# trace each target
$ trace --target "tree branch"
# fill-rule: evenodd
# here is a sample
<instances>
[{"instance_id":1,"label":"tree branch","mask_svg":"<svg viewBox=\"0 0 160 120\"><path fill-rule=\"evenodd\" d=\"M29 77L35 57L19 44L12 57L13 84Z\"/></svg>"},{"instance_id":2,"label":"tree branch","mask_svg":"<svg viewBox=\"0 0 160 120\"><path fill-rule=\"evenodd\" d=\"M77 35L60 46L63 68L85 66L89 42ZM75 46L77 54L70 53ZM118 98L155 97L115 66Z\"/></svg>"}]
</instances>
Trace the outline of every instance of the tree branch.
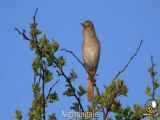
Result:
<instances>
[{"instance_id":1,"label":"tree branch","mask_svg":"<svg viewBox=\"0 0 160 120\"><path fill-rule=\"evenodd\" d=\"M109 112L110 111L115 98L118 96L119 92L119 88L115 88L117 89L113 94L112 96L111 94L111 100L107 102L110 102L109 106L106 108L106 113L104 115L104 120L106 120Z\"/></svg>"},{"instance_id":2,"label":"tree branch","mask_svg":"<svg viewBox=\"0 0 160 120\"><path fill-rule=\"evenodd\" d=\"M45 107L46 103L45 96L45 80L44 82L45 78L45 74L46 70L45 66L45 62L42 61L41 70L40 68L39 82L38 80L39 84L41 79L42 79L42 90L43 100L43 104L42 108L43 106L43 111L42 116L43 120L46 120L46 115L45 111L46 113L45 109L46 105ZM21 35L25 40L29 41L33 40L32 39L27 36L25 30L21 31L17 28L15 28L15 32L16 30L20 36ZM33 18L33 26L37 27L35 26L37 26L36 19L37 11L38 13L38 8L36 8ZM37 43L38 43L37 35L35 35L33 39L34 40L35 38L36 42ZM38 45L38 44L36 44L37 49L41 49L40 48ZM36 78L34 76L34 84L36 82ZM40 55L40 56L42 60L42 55Z\"/></svg>"},{"instance_id":3,"label":"tree branch","mask_svg":"<svg viewBox=\"0 0 160 120\"><path fill-rule=\"evenodd\" d=\"M36 21L36 17L38 12L38 8L37 7L34 13L33 20L34 25L35 24L37 24Z\"/></svg>"},{"instance_id":4,"label":"tree branch","mask_svg":"<svg viewBox=\"0 0 160 120\"><path fill-rule=\"evenodd\" d=\"M46 70L45 66L45 62L43 62L42 67L42 88L43 102L43 120L46 120L45 109L45 102L46 104L45 100L46 102L45 97L45 74ZM44 65L44 66L43 67L43 65Z\"/></svg>"},{"instance_id":5,"label":"tree branch","mask_svg":"<svg viewBox=\"0 0 160 120\"><path fill-rule=\"evenodd\" d=\"M152 99L155 99L155 92L154 85L155 77L155 73L154 69L155 65L153 60L153 56L151 56L151 65L152 73L154 73L154 76L153 74L151 75L152 81Z\"/></svg>"},{"instance_id":6,"label":"tree branch","mask_svg":"<svg viewBox=\"0 0 160 120\"><path fill-rule=\"evenodd\" d=\"M21 31L17 28L15 26L15 32L16 30L18 34L22 36L25 40L30 41L32 40L26 35L26 34L25 30Z\"/></svg>"},{"instance_id":7,"label":"tree branch","mask_svg":"<svg viewBox=\"0 0 160 120\"><path fill-rule=\"evenodd\" d=\"M63 51L69 53L76 59L79 64L80 62L80 64L84 69L87 73L88 73L83 62L79 59L73 51L65 49L61 49L61 51ZM94 86L96 90L97 95L100 96L101 96L100 93L98 86L97 87L96 82L94 82ZM102 111L104 115L105 113L105 111L103 107L102 106Z\"/></svg>"},{"instance_id":8,"label":"tree branch","mask_svg":"<svg viewBox=\"0 0 160 120\"><path fill-rule=\"evenodd\" d=\"M85 65L80 59L79 59L73 51L65 49L61 49L61 51L63 51L69 53L76 59L79 64L80 62L80 64L88 74L87 68L86 70ZM99 89L96 84L96 82L94 85L96 89L98 95L100 95Z\"/></svg>"},{"instance_id":9,"label":"tree branch","mask_svg":"<svg viewBox=\"0 0 160 120\"><path fill-rule=\"evenodd\" d=\"M101 96L98 86L97 87L96 83L94 83L94 87L96 88L96 92L98 96ZM105 110L102 105L100 106L104 115L106 114L105 111Z\"/></svg>"},{"instance_id":10,"label":"tree branch","mask_svg":"<svg viewBox=\"0 0 160 120\"><path fill-rule=\"evenodd\" d=\"M137 55L142 45L143 41L142 39L140 42L140 43L135 52L129 59L127 63L115 76L113 80L115 80L127 69L129 65ZM117 87L116 90L117 88L116 92L112 95L112 98L110 102L109 100L110 103L106 110L106 112L104 116L104 119L106 119L111 108L115 98L116 98L119 93L119 89Z\"/></svg>"},{"instance_id":11,"label":"tree branch","mask_svg":"<svg viewBox=\"0 0 160 120\"><path fill-rule=\"evenodd\" d=\"M62 68L60 70L62 74L69 84L69 85L71 88L75 97L79 104L82 111L83 113L84 111L84 110L79 97L77 95L75 91L75 89L72 84L70 80L64 72Z\"/></svg>"},{"instance_id":12,"label":"tree branch","mask_svg":"<svg viewBox=\"0 0 160 120\"><path fill-rule=\"evenodd\" d=\"M84 63L79 59L73 51L65 49L61 49L61 51L64 51L70 53L82 66L86 71Z\"/></svg>"},{"instance_id":13,"label":"tree branch","mask_svg":"<svg viewBox=\"0 0 160 120\"><path fill-rule=\"evenodd\" d=\"M75 89L72 84L70 79L69 78L65 73L63 70L63 68L58 65L58 61L56 57L54 57L55 61L54 61L56 66L60 71L62 76L65 78L71 89L73 93L73 94L77 101L79 105L82 112L84 112L84 110L81 102L80 99L76 93Z\"/></svg>"},{"instance_id":14,"label":"tree branch","mask_svg":"<svg viewBox=\"0 0 160 120\"><path fill-rule=\"evenodd\" d=\"M115 80L127 69L129 65L137 55L143 43L143 40L141 40L139 45L135 52L129 59L126 65L117 73L113 79L114 80Z\"/></svg>"},{"instance_id":15,"label":"tree branch","mask_svg":"<svg viewBox=\"0 0 160 120\"><path fill-rule=\"evenodd\" d=\"M47 96L46 98L47 100L51 92L55 86L60 80L57 80L50 88Z\"/></svg>"}]
</instances>

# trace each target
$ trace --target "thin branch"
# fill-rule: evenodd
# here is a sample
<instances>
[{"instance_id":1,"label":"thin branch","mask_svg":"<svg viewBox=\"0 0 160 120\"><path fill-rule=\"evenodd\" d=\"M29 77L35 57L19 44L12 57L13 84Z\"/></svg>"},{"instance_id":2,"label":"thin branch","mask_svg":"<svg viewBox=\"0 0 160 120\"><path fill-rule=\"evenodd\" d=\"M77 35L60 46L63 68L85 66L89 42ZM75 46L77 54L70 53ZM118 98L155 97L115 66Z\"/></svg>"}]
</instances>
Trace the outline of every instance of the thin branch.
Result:
<instances>
[{"instance_id":1,"label":"thin branch","mask_svg":"<svg viewBox=\"0 0 160 120\"><path fill-rule=\"evenodd\" d=\"M61 51L64 51L70 53L82 66L86 71L84 63L79 59L73 51L65 49L61 49Z\"/></svg>"},{"instance_id":2,"label":"thin branch","mask_svg":"<svg viewBox=\"0 0 160 120\"><path fill-rule=\"evenodd\" d=\"M72 84L70 80L64 72L62 68L60 68L60 70L62 74L69 84L69 85L71 88L76 99L79 104L82 111L83 113L84 111L84 110L79 97L77 95L75 91L75 89Z\"/></svg>"},{"instance_id":3,"label":"thin branch","mask_svg":"<svg viewBox=\"0 0 160 120\"><path fill-rule=\"evenodd\" d=\"M84 69L88 73L88 72L85 66L85 65L76 55L73 51L70 50L67 50L67 49L61 49L61 51L64 51L71 54L78 61L78 63L80 63L80 65L82 65L82 66ZM98 93L100 95L100 93L98 87L96 86L96 84L93 85L94 85ZM98 75L96 74L96 75ZM95 82L94 82L95 83Z\"/></svg>"},{"instance_id":4,"label":"thin branch","mask_svg":"<svg viewBox=\"0 0 160 120\"><path fill-rule=\"evenodd\" d=\"M15 29L14 27L15 31L17 31L18 34L22 36L25 40L30 41L32 40L26 35L26 31L24 30L20 31L22 30L19 30L16 26ZM38 12L38 8L37 7L34 13L33 20L33 24L36 25L37 25L36 20L36 16Z\"/></svg>"},{"instance_id":5,"label":"thin branch","mask_svg":"<svg viewBox=\"0 0 160 120\"><path fill-rule=\"evenodd\" d=\"M45 99L45 74L46 70L45 66L45 62L43 62L42 67L42 87L43 101L43 120L46 120L45 105L46 101L45 103L46 100ZM43 65L44 65L44 66L43 67Z\"/></svg>"},{"instance_id":6,"label":"thin branch","mask_svg":"<svg viewBox=\"0 0 160 120\"><path fill-rule=\"evenodd\" d=\"M81 103L80 99L77 95L75 91L75 89L72 84L70 80L64 72L62 68L60 70L62 74L65 78L69 84L69 86L70 86L72 90L74 95L78 102L82 111L83 113L84 111L84 110Z\"/></svg>"},{"instance_id":7,"label":"thin branch","mask_svg":"<svg viewBox=\"0 0 160 120\"><path fill-rule=\"evenodd\" d=\"M94 86L96 89L97 95L100 96L101 96L99 89L95 82L94 81ZM103 107L104 106L100 106L104 115L105 113L106 115L105 110Z\"/></svg>"},{"instance_id":8,"label":"thin branch","mask_svg":"<svg viewBox=\"0 0 160 120\"><path fill-rule=\"evenodd\" d=\"M81 58L78 58L74 52L70 50L64 49L62 49L60 50L71 54L78 62L79 63L81 64L79 65L83 65L82 66L87 73L89 73L86 68L84 63L79 59ZM94 75L97 76L98 76L98 74Z\"/></svg>"},{"instance_id":9,"label":"thin branch","mask_svg":"<svg viewBox=\"0 0 160 120\"><path fill-rule=\"evenodd\" d=\"M37 7L34 13L33 20L34 24L36 24L36 16L38 12L38 8Z\"/></svg>"},{"instance_id":10,"label":"thin branch","mask_svg":"<svg viewBox=\"0 0 160 120\"><path fill-rule=\"evenodd\" d=\"M48 99L48 98L51 93L51 92L55 86L60 80L57 80L50 88L47 96L46 99Z\"/></svg>"},{"instance_id":11,"label":"thin branch","mask_svg":"<svg viewBox=\"0 0 160 120\"><path fill-rule=\"evenodd\" d=\"M129 59L126 65L117 73L113 79L114 80L115 80L127 69L129 65L134 59L137 55L140 50L141 47L143 43L143 40L141 40L139 45L135 52Z\"/></svg>"},{"instance_id":12,"label":"thin branch","mask_svg":"<svg viewBox=\"0 0 160 120\"><path fill-rule=\"evenodd\" d=\"M22 36L25 40L30 41L32 40L26 35L26 34L25 30L21 31L17 28L15 26L15 32L16 30L18 34Z\"/></svg>"},{"instance_id":13,"label":"thin branch","mask_svg":"<svg viewBox=\"0 0 160 120\"><path fill-rule=\"evenodd\" d=\"M151 75L152 81L152 99L155 99L155 91L154 87L155 75ZM151 56L151 66L152 72L156 72L154 70L155 65L153 60L153 56Z\"/></svg>"},{"instance_id":14,"label":"thin branch","mask_svg":"<svg viewBox=\"0 0 160 120\"><path fill-rule=\"evenodd\" d=\"M79 59L73 51L65 49L61 49L61 51L63 51L69 53L76 59L79 64L80 62L80 64L88 74L86 67L85 69L85 67L84 63ZM96 82L94 82L94 86L96 89L97 95L100 96L100 92L98 86L97 87ZM104 109L102 108L103 113L105 113Z\"/></svg>"},{"instance_id":15,"label":"thin branch","mask_svg":"<svg viewBox=\"0 0 160 120\"><path fill-rule=\"evenodd\" d=\"M75 89L72 84L70 79L69 78L65 73L63 70L64 69L57 64L58 62L57 58L55 56L55 64L60 71L62 76L65 78L69 85L72 90L73 94L75 97L79 105L82 112L84 112L84 109L80 100L80 99L76 93Z\"/></svg>"},{"instance_id":16,"label":"thin branch","mask_svg":"<svg viewBox=\"0 0 160 120\"><path fill-rule=\"evenodd\" d=\"M139 45L135 52L129 59L127 63L115 76L113 80L115 80L127 69L129 65L137 55L142 45L143 41L144 40L141 40ZM111 100L109 105L106 110L106 112L104 116L104 119L106 119L110 110L115 98L116 98L119 93L119 89L117 89L115 93L113 95L112 100Z\"/></svg>"}]
</instances>

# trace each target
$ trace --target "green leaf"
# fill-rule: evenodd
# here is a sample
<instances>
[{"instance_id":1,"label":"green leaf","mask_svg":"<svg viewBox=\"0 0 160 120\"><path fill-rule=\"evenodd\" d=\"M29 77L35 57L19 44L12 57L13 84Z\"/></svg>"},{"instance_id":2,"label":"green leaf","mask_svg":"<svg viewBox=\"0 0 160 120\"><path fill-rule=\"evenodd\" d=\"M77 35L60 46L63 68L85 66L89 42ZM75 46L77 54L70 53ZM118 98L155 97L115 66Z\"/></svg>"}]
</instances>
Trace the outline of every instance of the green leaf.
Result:
<instances>
[{"instance_id":1,"label":"green leaf","mask_svg":"<svg viewBox=\"0 0 160 120\"><path fill-rule=\"evenodd\" d=\"M44 47L48 45L49 41L46 36L45 34L41 39L40 37L39 45L42 47Z\"/></svg>"},{"instance_id":2,"label":"green leaf","mask_svg":"<svg viewBox=\"0 0 160 120\"><path fill-rule=\"evenodd\" d=\"M137 104L136 104L133 106L136 116L142 116L144 113L144 108Z\"/></svg>"},{"instance_id":3,"label":"green leaf","mask_svg":"<svg viewBox=\"0 0 160 120\"><path fill-rule=\"evenodd\" d=\"M56 115L55 117L55 113L54 112L51 116L50 114L48 120L57 120Z\"/></svg>"},{"instance_id":4,"label":"green leaf","mask_svg":"<svg viewBox=\"0 0 160 120\"><path fill-rule=\"evenodd\" d=\"M41 117L43 109L43 95L41 95L37 96L34 100L33 99L32 106L31 110L29 114L30 117L36 120L41 120Z\"/></svg>"},{"instance_id":5,"label":"green leaf","mask_svg":"<svg viewBox=\"0 0 160 120\"><path fill-rule=\"evenodd\" d=\"M53 74L48 70L46 70L44 79L45 81L45 83L47 83L53 79Z\"/></svg>"},{"instance_id":6,"label":"green leaf","mask_svg":"<svg viewBox=\"0 0 160 120\"><path fill-rule=\"evenodd\" d=\"M41 61L40 57L36 57L33 62L32 65L32 67L35 73L37 74L41 71L39 71L41 66Z\"/></svg>"},{"instance_id":7,"label":"green leaf","mask_svg":"<svg viewBox=\"0 0 160 120\"><path fill-rule=\"evenodd\" d=\"M58 42L54 41L51 43L51 45L55 53L59 48L59 46Z\"/></svg>"},{"instance_id":8,"label":"green leaf","mask_svg":"<svg viewBox=\"0 0 160 120\"><path fill-rule=\"evenodd\" d=\"M59 100L58 95L55 91L54 93L50 93L48 97L49 104L50 103L52 103Z\"/></svg>"},{"instance_id":9,"label":"green leaf","mask_svg":"<svg viewBox=\"0 0 160 120\"><path fill-rule=\"evenodd\" d=\"M64 56L62 56L58 58L58 63L59 67L63 67L65 65L65 61L63 57Z\"/></svg>"},{"instance_id":10,"label":"green leaf","mask_svg":"<svg viewBox=\"0 0 160 120\"><path fill-rule=\"evenodd\" d=\"M115 87L116 85L117 89L119 89L120 93L120 95L127 96L128 90L128 89L123 80L117 80L116 83Z\"/></svg>"},{"instance_id":11,"label":"green leaf","mask_svg":"<svg viewBox=\"0 0 160 120\"><path fill-rule=\"evenodd\" d=\"M33 38L39 34L41 33L37 28L37 24L33 23L32 23L30 27L31 28L31 32L30 33Z\"/></svg>"},{"instance_id":12,"label":"green leaf","mask_svg":"<svg viewBox=\"0 0 160 120\"><path fill-rule=\"evenodd\" d=\"M63 94L69 97L74 96L74 94L73 90L69 87L67 89Z\"/></svg>"},{"instance_id":13,"label":"green leaf","mask_svg":"<svg viewBox=\"0 0 160 120\"><path fill-rule=\"evenodd\" d=\"M125 85L123 80L113 80L111 84L105 88L104 96L107 96L114 92L116 92L116 94L118 90L118 95L118 96L123 95L123 96L127 96L128 90L127 86Z\"/></svg>"},{"instance_id":14,"label":"green leaf","mask_svg":"<svg viewBox=\"0 0 160 120\"><path fill-rule=\"evenodd\" d=\"M145 92L147 96L151 96L151 89L148 85L145 90Z\"/></svg>"},{"instance_id":15,"label":"green leaf","mask_svg":"<svg viewBox=\"0 0 160 120\"><path fill-rule=\"evenodd\" d=\"M114 89L110 84L109 87L108 85L105 89L104 95L107 96L111 94L109 93L112 93Z\"/></svg>"},{"instance_id":16,"label":"green leaf","mask_svg":"<svg viewBox=\"0 0 160 120\"><path fill-rule=\"evenodd\" d=\"M154 68L155 67L150 67L149 70L148 70L151 77L154 77L157 73Z\"/></svg>"},{"instance_id":17,"label":"green leaf","mask_svg":"<svg viewBox=\"0 0 160 120\"><path fill-rule=\"evenodd\" d=\"M33 93L37 96L38 95L40 95L41 89L38 83L36 84L32 84L32 89Z\"/></svg>"},{"instance_id":18,"label":"green leaf","mask_svg":"<svg viewBox=\"0 0 160 120\"><path fill-rule=\"evenodd\" d=\"M47 62L48 66L52 66L54 61L54 57L52 56L50 56L46 58L47 60Z\"/></svg>"},{"instance_id":19,"label":"green leaf","mask_svg":"<svg viewBox=\"0 0 160 120\"><path fill-rule=\"evenodd\" d=\"M155 90L159 88L160 85L159 84L158 80L154 80L154 88Z\"/></svg>"},{"instance_id":20,"label":"green leaf","mask_svg":"<svg viewBox=\"0 0 160 120\"><path fill-rule=\"evenodd\" d=\"M42 57L42 50L40 48L36 48L35 51L36 55L40 57L41 55Z\"/></svg>"},{"instance_id":21,"label":"green leaf","mask_svg":"<svg viewBox=\"0 0 160 120\"><path fill-rule=\"evenodd\" d=\"M54 50L53 52L54 49L53 49L51 44L47 44L49 45L46 45L45 52L45 56L47 57L51 57L49 56L53 55Z\"/></svg>"},{"instance_id":22,"label":"green leaf","mask_svg":"<svg viewBox=\"0 0 160 120\"><path fill-rule=\"evenodd\" d=\"M32 50L36 48L37 45L35 40L31 40L30 43L30 47Z\"/></svg>"},{"instance_id":23,"label":"green leaf","mask_svg":"<svg viewBox=\"0 0 160 120\"><path fill-rule=\"evenodd\" d=\"M83 96L86 92L86 91L80 84L79 88L79 92L78 90L77 92L79 96Z\"/></svg>"},{"instance_id":24,"label":"green leaf","mask_svg":"<svg viewBox=\"0 0 160 120\"><path fill-rule=\"evenodd\" d=\"M121 103L119 101L115 101L114 99L112 106L111 107L111 111L116 112L121 112Z\"/></svg>"},{"instance_id":25,"label":"green leaf","mask_svg":"<svg viewBox=\"0 0 160 120\"><path fill-rule=\"evenodd\" d=\"M77 112L80 110L79 104L76 102L74 102L70 108L71 109Z\"/></svg>"},{"instance_id":26,"label":"green leaf","mask_svg":"<svg viewBox=\"0 0 160 120\"><path fill-rule=\"evenodd\" d=\"M22 120L22 116L23 118L22 113L20 110L16 110L15 112L15 116L16 120Z\"/></svg>"},{"instance_id":27,"label":"green leaf","mask_svg":"<svg viewBox=\"0 0 160 120\"><path fill-rule=\"evenodd\" d=\"M77 76L76 72L72 69L69 77L70 80L74 80L78 77Z\"/></svg>"}]
</instances>

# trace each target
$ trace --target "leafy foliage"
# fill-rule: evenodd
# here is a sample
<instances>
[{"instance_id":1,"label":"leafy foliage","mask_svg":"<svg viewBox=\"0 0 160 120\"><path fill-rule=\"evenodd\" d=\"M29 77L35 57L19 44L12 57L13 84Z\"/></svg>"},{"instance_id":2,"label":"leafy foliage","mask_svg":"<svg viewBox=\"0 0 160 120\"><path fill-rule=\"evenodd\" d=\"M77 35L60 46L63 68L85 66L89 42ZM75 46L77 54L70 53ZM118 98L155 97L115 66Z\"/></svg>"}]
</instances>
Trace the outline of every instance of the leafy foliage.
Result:
<instances>
[{"instance_id":1,"label":"leafy foliage","mask_svg":"<svg viewBox=\"0 0 160 120\"><path fill-rule=\"evenodd\" d=\"M49 104L50 103L52 103L59 100L58 95L56 92L52 92L54 93L50 93L48 97Z\"/></svg>"},{"instance_id":2,"label":"leafy foliage","mask_svg":"<svg viewBox=\"0 0 160 120\"><path fill-rule=\"evenodd\" d=\"M148 86L147 85L145 92L147 96L151 96L151 88Z\"/></svg>"},{"instance_id":3,"label":"leafy foliage","mask_svg":"<svg viewBox=\"0 0 160 120\"><path fill-rule=\"evenodd\" d=\"M79 87L79 91L77 91L77 92L79 96L83 96L87 91L86 92L85 88L80 85Z\"/></svg>"},{"instance_id":4,"label":"leafy foliage","mask_svg":"<svg viewBox=\"0 0 160 120\"><path fill-rule=\"evenodd\" d=\"M20 110L16 110L15 112L15 116L16 120L22 120L22 114Z\"/></svg>"}]
</instances>

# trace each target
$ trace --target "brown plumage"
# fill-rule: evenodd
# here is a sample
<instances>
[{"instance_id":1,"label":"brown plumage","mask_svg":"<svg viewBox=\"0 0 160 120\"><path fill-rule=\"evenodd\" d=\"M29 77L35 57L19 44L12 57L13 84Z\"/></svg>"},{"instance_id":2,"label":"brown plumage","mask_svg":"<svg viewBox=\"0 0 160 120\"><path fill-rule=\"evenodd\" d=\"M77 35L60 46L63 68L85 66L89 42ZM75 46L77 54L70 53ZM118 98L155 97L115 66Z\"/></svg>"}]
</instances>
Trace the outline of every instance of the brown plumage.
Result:
<instances>
[{"instance_id":1,"label":"brown plumage","mask_svg":"<svg viewBox=\"0 0 160 120\"><path fill-rule=\"evenodd\" d=\"M88 100L91 101L92 101L92 100L94 96L94 77L96 73L99 61L100 51L100 44L98 39L97 38L94 26L92 22L88 20L83 23L82 22L83 30L83 35L84 39L83 44L83 56L84 64L88 74Z\"/></svg>"}]
</instances>

